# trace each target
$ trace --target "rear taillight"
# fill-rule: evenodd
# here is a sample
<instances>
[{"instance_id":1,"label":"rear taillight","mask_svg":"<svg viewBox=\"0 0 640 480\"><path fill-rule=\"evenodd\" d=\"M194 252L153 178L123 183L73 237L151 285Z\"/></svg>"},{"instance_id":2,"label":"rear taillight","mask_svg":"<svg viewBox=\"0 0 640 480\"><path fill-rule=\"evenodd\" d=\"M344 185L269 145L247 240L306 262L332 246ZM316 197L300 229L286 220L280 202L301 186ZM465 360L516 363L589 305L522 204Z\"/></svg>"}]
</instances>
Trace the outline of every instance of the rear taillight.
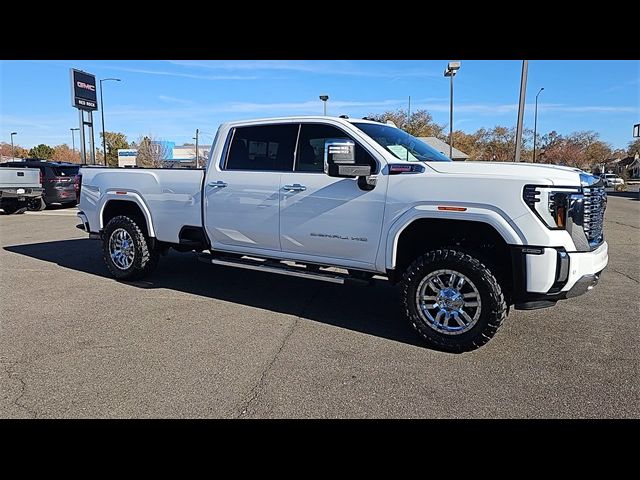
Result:
<instances>
[{"instance_id":1,"label":"rear taillight","mask_svg":"<svg viewBox=\"0 0 640 480\"><path fill-rule=\"evenodd\" d=\"M39 175L39 181L42 186L44 182L43 175L43 174L42 170L40 170Z\"/></svg>"}]
</instances>

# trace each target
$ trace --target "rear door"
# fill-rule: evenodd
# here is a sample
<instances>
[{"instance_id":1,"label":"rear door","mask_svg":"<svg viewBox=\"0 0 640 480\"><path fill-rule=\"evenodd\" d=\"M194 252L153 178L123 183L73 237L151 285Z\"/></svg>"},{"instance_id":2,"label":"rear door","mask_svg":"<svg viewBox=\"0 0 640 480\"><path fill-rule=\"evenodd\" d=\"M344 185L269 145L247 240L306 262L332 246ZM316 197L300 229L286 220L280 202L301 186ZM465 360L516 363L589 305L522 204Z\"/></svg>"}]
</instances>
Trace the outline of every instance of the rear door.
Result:
<instances>
[{"instance_id":1,"label":"rear door","mask_svg":"<svg viewBox=\"0 0 640 480\"><path fill-rule=\"evenodd\" d=\"M280 178L283 171L292 171L298 125L290 123L278 123L265 125L235 127L229 133L226 150L218 164L210 165L204 188L205 202L205 228L215 250L244 251L248 249L261 249L280 252L279 225L279 202Z\"/></svg>"}]
</instances>

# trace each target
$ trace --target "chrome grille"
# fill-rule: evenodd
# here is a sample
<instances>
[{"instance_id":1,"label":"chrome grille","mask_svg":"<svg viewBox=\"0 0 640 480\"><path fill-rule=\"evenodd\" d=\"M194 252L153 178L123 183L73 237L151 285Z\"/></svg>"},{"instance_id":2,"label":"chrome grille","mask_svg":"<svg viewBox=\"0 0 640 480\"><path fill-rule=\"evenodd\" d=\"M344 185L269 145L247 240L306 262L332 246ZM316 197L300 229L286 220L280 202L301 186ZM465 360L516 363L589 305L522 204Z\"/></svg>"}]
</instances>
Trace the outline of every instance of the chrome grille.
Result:
<instances>
[{"instance_id":1,"label":"chrome grille","mask_svg":"<svg viewBox=\"0 0 640 480\"><path fill-rule=\"evenodd\" d=\"M605 211L607 202L607 198L604 187L596 186L583 188L584 197L583 218L583 226L584 232L590 245L599 244L603 239L603 224Z\"/></svg>"}]
</instances>

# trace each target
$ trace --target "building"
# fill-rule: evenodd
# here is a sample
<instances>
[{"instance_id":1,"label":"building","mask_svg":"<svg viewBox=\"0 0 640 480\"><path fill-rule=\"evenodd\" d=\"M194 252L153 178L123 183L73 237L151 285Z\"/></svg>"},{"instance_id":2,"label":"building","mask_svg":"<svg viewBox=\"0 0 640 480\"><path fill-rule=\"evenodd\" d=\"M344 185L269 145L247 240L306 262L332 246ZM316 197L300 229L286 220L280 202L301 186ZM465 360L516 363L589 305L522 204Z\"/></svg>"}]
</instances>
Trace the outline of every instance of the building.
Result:
<instances>
[{"instance_id":1,"label":"building","mask_svg":"<svg viewBox=\"0 0 640 480\"><path fill-rule=\"evenodd\" d=\"M449 157L449 151L450 149L449 144L435 137L418 137L418 138L445 155ZM452 161L464 161L470 158L467 154L453 147L452 152Z\"/></svg>"},{"instance_id":2,"label":"building","mask_svg":"<svg viewBox=\"0 0 640 480\"><path fill-rule=\"evenodd\" d=\"M195 145L190 144L186 144L181 146L174 146L172 152L172 158L167 160L167 166L171 168L196 168L196 160ZM198 166L203 166L208 159L209 153L212 145L198 145Z\"/></svg>"},{"instance_id":3,"label":"building","mask_svg":"<svg viewBox=\"0 0 640 480\"><path fill-rule=\"evenodd\" d=\"M166 168L191 168L202 167L208 158L211 145L198 145L198 165L196 165L196 160L195 145L187 144L180 146L176 146L175 142L165 141L153 141L151 145L156 145L158 149L164 156L163 165ZM137 149L118 149L118 162L120 167L131 167L137 165Z\"/></svg>"},{"instance_id":4,"label":"building","mask_svg":"<svg viewBox=\"0 0 640 480\"><path fill-rule=\"evenodd\" d=\"M612 159L607 161L604 167L604 172L617 174L622 177L631 178L640 178L640 155L637 151L634 156L630 156L622 158Z\"/></svg>"}]
</instances>

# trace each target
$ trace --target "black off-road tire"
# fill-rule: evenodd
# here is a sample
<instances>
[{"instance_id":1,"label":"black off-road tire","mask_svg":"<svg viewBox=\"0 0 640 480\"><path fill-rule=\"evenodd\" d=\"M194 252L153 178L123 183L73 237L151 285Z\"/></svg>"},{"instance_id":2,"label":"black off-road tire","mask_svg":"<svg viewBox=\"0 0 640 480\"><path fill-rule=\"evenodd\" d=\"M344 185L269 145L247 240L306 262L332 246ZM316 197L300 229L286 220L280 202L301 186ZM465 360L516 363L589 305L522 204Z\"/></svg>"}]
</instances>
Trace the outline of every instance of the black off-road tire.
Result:
<instances>
[{"instance_id":1,"label":"black off-road tire","mask_svg":"<svg viewBox=\"0 0 640 480\"><path fill-rule=\"evenodd\" d=\"M430 346L438 350L456 353L460 353L476 349L487 343L496 333L506 317L507 311L507 305L500 285L494 275L487 266L469 254L451 249L441 249L428 252L415 260L404 273L401 283L401 295L405 314L414 328ZM419 307L416 300L416 291L422 279L430 273L440 269L448 269L457 271L468 277L477 287L482 303L482 309L476 324L468 331L458 334L450 335L439 332L427 324L418 311Z\"/></svg>"},{"instance_id":2,"label":"black off-road tire","mask_svg":"<svg viewBox=\"0 0 640 480\"><path fill-rule=\"evenodd\" d=\"M126 216L117 216L110 220L104 230L102 238L102 247L103 259L112 276L120 280L135 280L143 278L154 270L157 266L159 259L159 252L155 249L150 248L148 239L138 225L138 221ZM116 266L111 258L109 250L109 240L114 231L120 228L126 230L133 240L134 250L134 257L132 265L126 270L121 269Z\"/></svg>"}]
</instances>

